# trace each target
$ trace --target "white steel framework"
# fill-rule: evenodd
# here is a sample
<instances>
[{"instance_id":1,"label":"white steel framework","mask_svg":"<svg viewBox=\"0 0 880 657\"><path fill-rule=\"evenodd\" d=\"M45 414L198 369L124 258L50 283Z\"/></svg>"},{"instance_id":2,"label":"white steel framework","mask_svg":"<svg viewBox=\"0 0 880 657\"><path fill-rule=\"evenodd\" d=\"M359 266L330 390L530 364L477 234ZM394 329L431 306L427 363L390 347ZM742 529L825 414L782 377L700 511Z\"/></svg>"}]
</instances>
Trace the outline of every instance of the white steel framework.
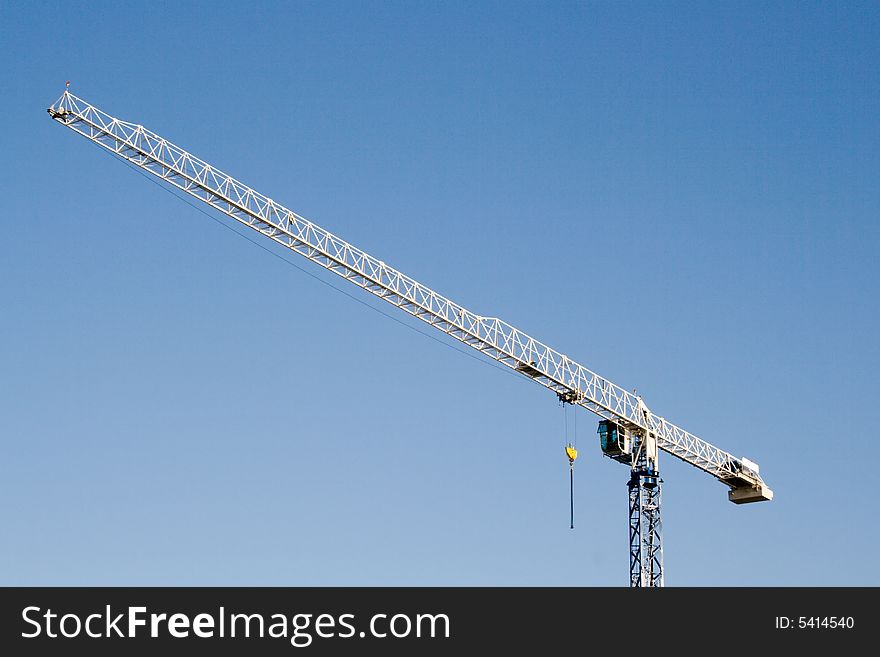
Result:
<instances>
[{"instance_id":1,"label":"white steel framework","mask_svg":"<svg viewBox=\"0 0 880 657\"><path fill-rule=\"evenodd\" d=\"M761 479L756 465L744 459L738 459L648 410L642 399L498 318L478 315L425 286L154 133L140 125L115 118L67 91L48 110L52 118L83 136L287 248L294 251L426 323L557 393L566 402L578 405L620 425L635 435L650 436L660 449L712 475L730 487L729 500L739 503L772 499L772 492Z\"/></svg>"}]
</instances>

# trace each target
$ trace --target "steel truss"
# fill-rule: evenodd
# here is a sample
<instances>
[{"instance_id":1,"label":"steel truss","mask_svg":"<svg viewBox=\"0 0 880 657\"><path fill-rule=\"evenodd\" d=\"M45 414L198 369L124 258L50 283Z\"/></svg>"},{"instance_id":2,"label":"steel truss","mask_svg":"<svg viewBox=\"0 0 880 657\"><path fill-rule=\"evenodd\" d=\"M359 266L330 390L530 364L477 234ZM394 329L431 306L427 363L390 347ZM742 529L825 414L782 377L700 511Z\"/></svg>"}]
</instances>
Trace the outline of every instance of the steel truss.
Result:
<instances>
[{"instance_id":1,"label":"steel truss","mask_svg":"<svg viewBox=\"0 0 880 657\"><path fill-rule=\"evenodd\" d=\"M661 506L661 481L655 459L651 461L642 449L633 463L628 484L629 505L630 587L662 587L664 578L663 568Z\"/></svg>"},{"instance_id":2,"label":"steel truss","mask_svg":"<svg viewBox=\"0 0 880 657\"><path fill-rule=\"evenodd\" d=\"M630 483L630 556L633 586L661 586L663 580L660 515L660 481L656 474L656 447L719 479L730 487L729 498L738 503L772 499L772 492L758 474L757 466L725 452L648 410L642 399L498 318L481 316L448 299L196 157L139 124L118 120L67 91L48 109L52 118L97 144L291 250L556 393L566 402L578 405L640 436L651 436L653 457L640 450L633 459Z\"/></svg>"},{"instance_id":3,"label":"steel truss","mask_svg":"<svg viewBox=\"0 0 880 657\"><path fill-rule=\"evenodd\" d=\"M288 248L300 254L406 312L556 392L571 395L575 403L604 418L635 425L656 436L659 448L725 482L746 478L755 486L764 485L757 473L744 472L738 459L649 411L640 414L641 399L498 318L480 316L446 298L240 182L142 126L117 119L66 91L52 107L53 118L98 144Z\"/></svg>"}]
</instances>

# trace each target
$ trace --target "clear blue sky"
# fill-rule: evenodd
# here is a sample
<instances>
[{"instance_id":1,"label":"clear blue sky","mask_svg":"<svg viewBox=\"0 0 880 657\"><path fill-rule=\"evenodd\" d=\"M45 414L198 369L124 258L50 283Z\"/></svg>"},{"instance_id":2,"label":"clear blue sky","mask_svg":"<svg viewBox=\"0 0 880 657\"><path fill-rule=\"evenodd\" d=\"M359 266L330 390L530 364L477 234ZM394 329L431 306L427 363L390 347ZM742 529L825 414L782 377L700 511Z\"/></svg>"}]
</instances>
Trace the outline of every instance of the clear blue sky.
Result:
<instances>
[{"instance_id":1,"label":"clear blue sky","mask_svg":"<svg viewBox=\"0 0 880 657\"><path fill-rule=\"evenodd\" d=\"M593 415L579 412L575 531L569 531L563 413L551 392L457 353L339 294L224 229L49 119L45 111L70 78L72 91L118 117L143 124L478 313L503 318L644 398L651 409L724 449L758 462L777 499L768 504L732 506L720 482L668 456L663 460L666 579L669 585L879 585L878 573L866 562L880 540L876 518L880 203L880 10L876 3L141 3L0 3L0 86L6 112L0 145L4 201L0 266L0 585L627 585L626 468L600 456Z\"/></svg>"}]
</instances>

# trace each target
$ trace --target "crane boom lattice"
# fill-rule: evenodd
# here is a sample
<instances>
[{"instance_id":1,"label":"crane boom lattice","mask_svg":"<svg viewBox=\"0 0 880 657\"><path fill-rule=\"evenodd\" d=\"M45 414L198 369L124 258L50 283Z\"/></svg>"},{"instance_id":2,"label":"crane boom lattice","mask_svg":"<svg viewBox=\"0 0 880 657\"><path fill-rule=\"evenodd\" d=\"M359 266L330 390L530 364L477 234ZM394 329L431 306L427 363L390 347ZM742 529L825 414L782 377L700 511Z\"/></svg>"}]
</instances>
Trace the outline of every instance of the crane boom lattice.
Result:
<instances>
[{"instance_id":1,"label":"crane boom lattice","mask_svg":"<svg viewBox=\"0 0 880 657\"><path fill-rule=\"evenodd\" d=\"M97 144L278 243L526 377L557 393L563 400L582 407L611 422L638 441L647 442L722 481L730 487L729 498L737 503L772 499L772 492L761 479L756 465L744 459L738 459L648 410L641 398L500 319L478 315L434 291L172 143L139 124L121 121L67 91L48 109L52 118Z\"/></svg>"}]
</instances>

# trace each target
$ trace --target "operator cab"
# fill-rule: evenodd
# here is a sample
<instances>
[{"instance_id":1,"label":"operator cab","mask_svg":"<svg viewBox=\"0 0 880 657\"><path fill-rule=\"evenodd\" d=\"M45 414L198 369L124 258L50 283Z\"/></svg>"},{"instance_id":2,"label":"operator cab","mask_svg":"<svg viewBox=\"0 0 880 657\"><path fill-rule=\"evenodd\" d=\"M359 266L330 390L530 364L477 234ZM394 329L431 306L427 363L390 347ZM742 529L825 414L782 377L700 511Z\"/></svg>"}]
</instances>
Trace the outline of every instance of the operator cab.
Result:
<instances>
[{"instance_id":1,"label":"operator cab","mask_svg":"<svg viewBox=\"0 0 880 657\"><path fill-rule=\"evenodd\" d=\"M629 437L625 429L621 427L611 420L600 420L597 433L598 432L600 440L600 444L603 454L617 460L624 461L628 460L627 456L630 451L630 442Z\"/></svg>"}]
</instances>

